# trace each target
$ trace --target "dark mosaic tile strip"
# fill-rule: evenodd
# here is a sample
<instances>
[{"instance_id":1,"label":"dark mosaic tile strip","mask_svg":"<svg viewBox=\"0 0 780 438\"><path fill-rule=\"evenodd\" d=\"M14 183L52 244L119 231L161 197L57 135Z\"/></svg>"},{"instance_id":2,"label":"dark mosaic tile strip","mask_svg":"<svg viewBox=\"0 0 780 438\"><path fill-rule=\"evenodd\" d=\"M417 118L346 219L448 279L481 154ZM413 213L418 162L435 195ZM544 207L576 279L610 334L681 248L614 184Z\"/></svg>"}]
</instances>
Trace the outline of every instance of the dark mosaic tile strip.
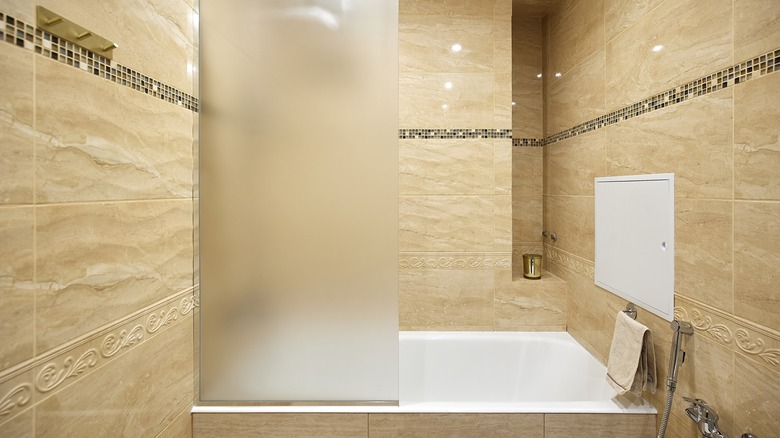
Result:
<instances>
[{"instance_id":1,"label":"dark mosaic tile strip","mask_svg":"<svg viewBox=\"0 0 780 438\"><path fill-rule=\"evenodd\" d=\"M199 102L197 98L90 51L0 12L0 40L32 51L45 57L52 59L146 94L183 107L194 112L199 112Z\"/></svg>"},{"instance_id":2,"label":"dark mosaic tile strip","mask_svg":"<svg viewBox=\"0 0 780 438\"><path fill-rule=\"evenodd\" d=\"M643 100L600 117L591 120L545 138L544 144L550 144L648 113L726 88L734 86L779 70L780 60L780 48L732 66L650 97Z\"/></svg>"},{"instance_id":3,"label":"dark mosaic tile strip","mask_svg":"<svg viewBox=\"0 0 780 438\"><path fill-rule=\"evenodd\" d=\"M511 138L511 129L399 129L399 139L473 139L477 138L481 139L486 138Z\"/></svg>"},{"instance_id":4,"label":"dark mosaic tile strip","mask_svg":"<svg viewBox=\"0 0 780 438\"><path fill-rule=\"evenodd\" d=\"M536 138L512 138L512 147L540 147L544 146L544 139Z\"/></svg>"}]
</instances>

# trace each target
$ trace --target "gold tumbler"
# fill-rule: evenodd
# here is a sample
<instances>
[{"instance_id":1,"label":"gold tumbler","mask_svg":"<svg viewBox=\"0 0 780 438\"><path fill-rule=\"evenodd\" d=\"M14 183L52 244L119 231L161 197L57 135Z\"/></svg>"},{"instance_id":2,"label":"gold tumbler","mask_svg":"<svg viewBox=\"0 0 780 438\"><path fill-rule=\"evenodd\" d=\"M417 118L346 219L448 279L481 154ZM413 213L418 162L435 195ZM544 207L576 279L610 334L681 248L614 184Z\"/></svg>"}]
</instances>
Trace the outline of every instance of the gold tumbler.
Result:
<instances>
[{"instance_id":1,"label":"gold tumbler","mask_svg":"<svg viewBox=\"0 0 780 438\"><path fill-rule=\"evenodd\" d=\"M541 272L542 256L538 254L523 254L523 273L525 278L532 279L541 279Z\"/></svg>"}]
</instances>

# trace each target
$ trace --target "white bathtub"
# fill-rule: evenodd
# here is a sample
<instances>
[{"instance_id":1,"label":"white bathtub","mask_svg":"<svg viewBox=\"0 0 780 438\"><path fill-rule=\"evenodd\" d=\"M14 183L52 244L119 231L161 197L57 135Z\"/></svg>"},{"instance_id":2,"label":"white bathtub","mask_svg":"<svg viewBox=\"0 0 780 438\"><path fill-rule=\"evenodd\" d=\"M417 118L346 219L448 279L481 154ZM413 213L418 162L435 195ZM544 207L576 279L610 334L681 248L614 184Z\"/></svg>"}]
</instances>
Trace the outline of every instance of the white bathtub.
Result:
<instances>
[{"instance_id":1,"label":"white bathtub","mask_svg":"<svg viewBox=\"0 0 780 438\"><path fill-rule=\"evenodd\" d=\"M655 413L655 408L646 402L614 398L615 393L605 381L606 368L566 332L400 332L400 361L399 406L194 406L193 413L264 412L439 413Z\"/></svg>"}]
</instances>

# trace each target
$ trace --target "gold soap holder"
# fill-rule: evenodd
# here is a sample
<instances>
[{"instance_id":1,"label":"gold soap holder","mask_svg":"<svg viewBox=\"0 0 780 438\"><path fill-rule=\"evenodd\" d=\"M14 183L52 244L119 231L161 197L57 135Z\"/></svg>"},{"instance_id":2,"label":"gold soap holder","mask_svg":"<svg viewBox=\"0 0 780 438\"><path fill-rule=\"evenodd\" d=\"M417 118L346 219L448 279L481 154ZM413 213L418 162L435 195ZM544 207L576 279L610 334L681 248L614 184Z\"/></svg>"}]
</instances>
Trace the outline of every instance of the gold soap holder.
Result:
<instances>
[{"instance_id":1,"label":"gold soap holder","mask_svg":"<svg viewBox=\"0 0 780 438\"><path fill-rule=\"evenodd\" d=\"M54 12L47 9L41 6L37 6L37 26L41 29L63 39L100 55L108 59L112 59L113 50L117 48L117 44L86 29Z\"/></svg>"}]
</instances>

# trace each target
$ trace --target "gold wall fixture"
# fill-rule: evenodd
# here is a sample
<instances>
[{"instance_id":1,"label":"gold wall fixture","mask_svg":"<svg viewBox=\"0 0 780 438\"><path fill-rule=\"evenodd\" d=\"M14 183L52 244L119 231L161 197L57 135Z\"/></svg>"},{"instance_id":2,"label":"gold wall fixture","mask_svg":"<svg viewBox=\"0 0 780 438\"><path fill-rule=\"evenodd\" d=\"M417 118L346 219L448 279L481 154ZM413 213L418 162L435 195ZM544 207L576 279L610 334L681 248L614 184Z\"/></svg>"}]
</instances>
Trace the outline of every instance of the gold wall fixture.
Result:
<instances>
[{"instance_id":1,"label":"gold wall fixture","mask_svg":"<svg viewBox=\"0 0 780 438\"><path fill-rule=\"evenodd\" d=\"M113 50L117 48L117 44L104 38L53 12L41 6L37 6L37 24L39 28L107 58L112 59Z\"/></svg>"}]
</instances>

